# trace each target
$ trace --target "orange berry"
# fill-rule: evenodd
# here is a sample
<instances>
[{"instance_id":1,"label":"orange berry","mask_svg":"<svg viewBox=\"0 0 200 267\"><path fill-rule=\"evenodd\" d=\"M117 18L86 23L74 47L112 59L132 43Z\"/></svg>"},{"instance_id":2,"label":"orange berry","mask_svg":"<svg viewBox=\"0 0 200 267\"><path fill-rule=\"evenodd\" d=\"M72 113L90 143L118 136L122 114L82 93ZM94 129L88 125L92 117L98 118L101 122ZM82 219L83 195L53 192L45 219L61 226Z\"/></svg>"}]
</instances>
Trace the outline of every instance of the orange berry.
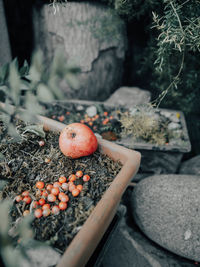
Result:
<instances>
[{"instance_id":1,"label":"orange berry","mask_svg":"<svg viewBox=\"0 0 200 267\"><path fill-rule=\"evenodd\" d=\"M48 191L47 190L43 190L42 193L42 194L43 197L47 197L48 195Z\"/></svg>"},{"instance_id":2,"label":"orange berry","mask_svg":"<svg viewBox=\"0 0 200 267\"><path fill-rule=\"evenodd\" d=\"M103 120L102 124L105 125L109 122L109 118L108 120L107 118Z\"/></svg>"},{"instance_id":3,"label":"orange berry","mask_svg":"<svg viewBox=\"0 0 200 267\"><path fill-rule=\"evenodd\" d=\"M66 115L69 115L71 113L68 111L67 110Z\"/></svg>"},{"instance_id":4,"label":"orange berry","mask_svg":"<svg viewBox=\"0 0 200 267\"><path fill-rule=\"evenodd\" d=\"M58 120L61 122L63 122L65 118L65 117L66 116L62 115L58 117Z\"/></svg>"},{"instance_id":5,"label":"orange berry","mask_svg":"<svg viewBox=\"0 0 200 267\"><path fill-rule=\"evenodd\" d=\"M61 183L59 182L54 182L53 186L54 188L59 187L57 188L61 187Z\"/></svg>"},{"instance_id":6,"label":"orange berry","mask_svg":"<svg viewBox=\"0 0 200 267\"><path fill-rule=\"evenodd\" d=\"M66 194L64 192L60 192L58 196L58 199L61 200L62 196Z\"/></svg>"},{"instance_id":7,"label":"orange berry","mask_svg":"<svg viewBox=\"0 0 200 267\"><path fill-rule=\"evenodd\" d=\"M45 208L47 209L44 209L42 213L44 217L45 217L49 216L51 212L49 208Z\"/></svg>"},{"instance_id":8,"label":"orange berry","mask_svg":"<svg viewBox=\"0 0 200 267\"><path fill-rule=\"evenodd\" d=\"M91 121L91 117L90 119L89 117L85 119L86 122L90 122Z\"/></svg>"},{"instance_id":9,"label":"orange berry","mask_svg":"<svg viewBox=\"0 0 200 267\"><path fill-rule=\"evenodd\" d=\"M70 182L72 182L76 180L76 175L75 174L71 174L68 179L69 179Z\"/></svg>"},{"instance_id":10,"label":"orange berry","mask_svg":"<svg viewBox=\"0 0 200 267\"><path fill-rule=\"evenodd\" d=\"M93 125L93 122L90 121L88 124L91 126Z\"/></svg>"},{"instance_id":11,"label":"orange berry","mask_svg":"<svg viewBox=\"0 0 200 267\"><path fill-rule=\"evenodd\" d=\"M48 184L46 187L47 191L51 192L51 191L53 187L53 185L52 184Z\"/></svg>"},{"instance_id":12,"label":"orange berry","mask_svg":"<svg viewBox=\"0 0 200 267\"><path fill-rule=\"evenodd\" d=\"M46 209L50 209L50 204L46 203L48 204L44 204L42 207L42 210Z\"/></svg>"},{"instance_id":13,"label":"orange berry","mask_svg":"<svg viewBox=\"0 0 200 267\"><path fill-rule=\"evenodd\" d=\"M69 191L72 192L76 187L74 184L73 185L69 185Z\"/></svg>"},{"instance_id":14,"label":"orange berry","mask_svg":"<svg viewBox=\"0 0 200 267\"><path fill-rule=\"evenodd\" d=\"M19 195L15 197L15 201L18 202L22 201L22 199L23 199L21 195Z\"/></svg>"},{"instance_id":15,"label":"orange berry","mask_svg":"<svg viewBox=\"0 0 200 267\"><path fill-rule=\"evenodd\" d=\"M44 187L44 182L43 181L39 181L36 183L36 187L39 189L43 189Z\"/></svg>"},{"instance_id":16,"label":"orange berry","mask_svg":"<svg viewBox=\"0 0 200 267\"><path fill-rule=\"evenodd\" d=\"M22 194L23 197L28 196L29 196L29 191L24 191Z\"/></svg>"},{"instance_id":17,"label":"orange berry","mask_svg":"<svg viewBox=\"0 0 200 267\"><path fill-rule=\"evenodd\" d=\"M59 181L61 184L66 182L67 180L68 179L64 176L61 176L59 179Z\"/></svg>"},{"instance_id":18,"label":"orange berry","mask_svg":"<svg viewBox=\"0 0 200 267\"><path fill-rule=\"evenodd\" d=\"M63 190L67 191L69 189L69 185L66 183L62 183L62 186L61 186Z\"/></svg>"},{"instance_id":19,"label":"orange berry","mask_svg":"<svg viewBox=\"0 0 200 267\"><path fill-rule=\"evenodd\" d=\"M60 208L56 205L52 207L52 213L55 215L59 214L60 210Z\"/></svg>"},{"instance_id":20,"label":"orange berry","mask_svg":"<svg viewBox=\"0 0 200 267\"><path fill-rule=\"evenodd\" d=\"M23 213L23 216L26 216L30 214L30 211L29 210L25 210Z\"/></svg>"},{"instance_id":21,"label":"orange berry","mask_svg":"<svg viewBox=\"0 0 200 267\"><path fill-rule=\"evenodd\" d=\"M83 188L84 187L80 184L75 187L81 192Z\"/></svg>"},{"instance_id":22,"label":"orange berry","mask_svg":"<svg viewBox=\"0 0 200 267\"><path fill-rule=\"evenodd\" d=\"M38 142L39 146L41 147L45 145L45 142L42 140Z\"/></svg>"},{"instance_id":23,"label":"orange berry","mask_svg":"<svg viewBox=\"0 0 200 267\"><path fill-rule=\"evenodd\" d=\"M79 120L81 121L79 122L84 124L86 122L83 120Z\"/></svg>"},{"instance_id":24,"label":"orange berry","mask_svg":"<svg viewBox=\"0 0 200 267\"><path fill-rule=\"evenodd\" d=\"M60 191L58 187L53 187L51 191L51 195L52 194L56 196L58 195Z\"/></svg>"},{"instance_id":25,"label":"orange berry","mask_svg":"<svg viewBox=\"0 0 200 267\"><path fill-rule=\"evenodd\" d=\"M51 159L49 158L45 158L45 163L50 163Z\"/></svg>"},{"instance_id":26,"label":"orange berry","mask_svg":"<svg viewBox=\"0 0 200 267\"><path fill-rule=\"evenodd\" d=\"M105 111L103 114L104 116L108 116L108 112Z\"/></svg>"},{"instance_id":27,"label":"orange berry","mask_svg":"<svg viewBox=\"0 0 200 267\"><path fill-rule=\"evenodd\" d=\"M80 170L81 171L77 171L76 174L77 177L80 178L83 176L83 172Z\"/></svg>"},{"instance_id":28,"label":"orange berry","mask_svg":"<svg viewBox=\"0 0 200 267\"><path fill-rule=\"evenodd\" d=\"M56 200L56 196L52 194L49 194L47 198L48 201L51 202L55 202Z\"/></svg>"},{"instance_id":29,"label":"orange berry","mask_svg":"<svg viewBox=\"0 0 200 267\"><path fill-rule=\"evenodd\" d=\"M30 204L31 202L31 197L29 196L25 196L23 199L23 200L26 204Z\"/></svg>"},{"instance_id":30,"label":"orange berry","mask_svg":"<svg viewBox=\"0 0 200 267\"><path fill-rule=\"evenodd\" d=\"M42 198L41 199L40 198L38 202L39 204L39 205L43 206L45 204L45 200L46 199Z\"/></svg>"},{"instance_id":31,"label":"orange berry","mask_svg":"<svg viewBox=\"0 0 200 267\"><path fill-rule=\"evenodd\" d=\"M110 116L109 119L111 120L115 117L112 116Z\"/></svg>"},{"instance_id":32,"label":"orange berry","mask_svg":"<svg viewBox=\"0 0 200 267\"><path fill-rule=\"evenodd\" d=\"M84 175L83 177L83 181L86 182L90 180L90 176L88 175Z\"/></svg>"},{"instance_id":33,"label":"orange berry","mask_svg":"<svg viewBox=\"0 0 200 267\"><path fill-rule=\"evenodd\" d=\"M99 115L97 113L95 116L95 119L98 119L99 117Z\"/></svg>"},{"instance_id":34,"label":"orange berry","mask_svg":"<svg viewBox=\"0 0 200 267\"><path fill-rule=\"evenodd\" d=\"M62 201L60 202L68 202L69 201L69 197L66 195L62 195L60 200Z\"/></svg>"},{"instance_id":35,"label":"orange berry","mask_svg":"<svg viewBox=\"0 0 200 267\"><path fill-rule=\"evenodd\" d=\"M34 209L38 207L39 204L38 201L33 201L32 207L34 208Z\"/></svg>"},{"instance_id":36,"label":"orange berry","mask_svg":"<svg viewBox=\"0 0 200 267\"><path fill-rule=\"evenodd\" d=\"M72 191L72 195L75 197L79 195L80 191L76 188L73 190Z\"/></svg>"},{"instance_id":37,"label":"orange berry","mask_svg":"<svg viewBox=\"0 0 200 267\"><path fill-rule=\"evenodd\" d=\"M37 219L38 218L42 217L42 210L40 209L36 209L34 213L34 215Z\"/></svg>"},{"instance_id":38,"label":"orange berry","mask_svg":"<svg viewBox=\"0 0 200 267\"><path fill-rule=\"evenodd\" d=\"M65 210L67 207L67 203L65 202L60 202L59 205L60 210Z\"/></svg>"}]
</instances>

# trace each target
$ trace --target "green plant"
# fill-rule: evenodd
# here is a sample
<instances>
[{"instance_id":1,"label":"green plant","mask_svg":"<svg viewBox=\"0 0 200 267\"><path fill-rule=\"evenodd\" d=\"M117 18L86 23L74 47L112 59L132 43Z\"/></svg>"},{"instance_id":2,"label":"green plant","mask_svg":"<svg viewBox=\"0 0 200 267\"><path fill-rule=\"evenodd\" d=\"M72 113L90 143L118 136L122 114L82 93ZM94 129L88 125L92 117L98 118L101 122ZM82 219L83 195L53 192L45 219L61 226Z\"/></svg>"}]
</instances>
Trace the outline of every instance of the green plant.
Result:
<instances>
[{"instance_id":1,"label":"green plant","mask_svg":"<svg viewBox=\"0 0 200 267\"><path fill-rule=\"evenodd\" d=\"M72 88L78 89L79 85L76 76L80 69L67 63L66 59L62 55L61 51L56 52L51 65L46 69L41 51L37 51L33 56L30 68L25 60L23 67L19 68L18 63L16 59L12 62L3 66L0 70L0 91L5 105L0 105L0 119L6 123L9 135L18 136L14 122L17 115L25 121L30 121L34 120L36 114L43 114L43 108L40 102L47 102L56 99L62 99L64 96L59 87L59 84L61 80L65 79ZM26 112L22 112L22 107L26 109ZM14 105L14 109L9 105Z\"/></svg>"},{"instance_id":2,"label":"green plant","mask_svg":"<svg viewBox=\"0 0 200 267\"><path fill-rule=\"evenodd\" d=\"M29 224L33 221L33 217L29 215L24 218L20 220L16 221L15 225L11 225L9 213L12 208L12 200L2 200L0 195L0 212L1 216L0 225L0 256L3 262L4 266L9 267L20 267L23 259L27 259L27 255L25 249L26 244L32 242L33 248L36 244L38 246L39 242L33 241L33 234ZM5 184L1 179L0 188L0 194L3 187ZM21 241L17 244L17 241Z\"/></svg>"},{"instance_id":3,"label":"green plant","mask_svg":"<svg viewBox=\"0 0 200 267\"><path fill-rule=\"evenodd\" d=\"M131 112L126 112L120 113L120 121L122 125L122 136L131 136L135 142L136 141L142 142L144 141L149 143L161 145L165 145L168 141L169 132L168 128L168 124L162 117L157 115L156 113L156 109L155 109L150 105L146 105L142 106L137 106L137 108L133 108Z\"/></svg>"},{"instance_id":4,"label":"green plant","mask_svg":"<svg viewBox=\"0 0 200 267\"><path fill-rule=\"evenodd\" d=\"M161 103L163 107L167 107L180 109L187 113L199 113L200 87L200 79L198 73L197 73L200 66L200 11L200 0L188 0L184 1L172 0L164 0L155 8L154 4L158 1L153 1L152 5L139 19L139 21L146 17L150 18L146 22L147 42L142 54L137 57L138 67L137 78L144 81L144 77L148 77L142 86L152 91L155 101L154 102L158 107Z\"/></svg>"}]
</instances>

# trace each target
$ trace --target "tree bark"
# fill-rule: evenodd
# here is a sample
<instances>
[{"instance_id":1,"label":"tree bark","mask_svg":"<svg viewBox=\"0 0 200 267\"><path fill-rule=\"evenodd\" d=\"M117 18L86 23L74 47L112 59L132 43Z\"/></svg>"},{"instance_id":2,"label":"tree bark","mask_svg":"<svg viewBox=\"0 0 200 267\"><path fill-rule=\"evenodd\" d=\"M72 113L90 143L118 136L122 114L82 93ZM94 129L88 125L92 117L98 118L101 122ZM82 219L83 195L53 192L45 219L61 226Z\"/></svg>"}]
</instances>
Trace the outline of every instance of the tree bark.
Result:
<instances>
[{"instance_id":1,"label":"tree bark","mask_svg":"<svg viewBox=\"0 0 200 267\"><path fill-rule=\"evenodd\" d=\"M35 47L43 50L48 64L51 60L57 48L61 48L64 52L65 57L70 61L74 62L81 67L81 73L78 77L81 85L79 91L73 91L67 85L63 86L66 96L72 98L74 97L82 99L99 100L104 100L116 89L121 85L123 70L123 65L127 41L125 26L124 22L118 17L114 11L105 6L95 3L81 2L83 3L71 2L65 6L61 5L55 15L53 8L45 4L42 8L34 10L34 20Z\"/></svg>"}]
</instances>

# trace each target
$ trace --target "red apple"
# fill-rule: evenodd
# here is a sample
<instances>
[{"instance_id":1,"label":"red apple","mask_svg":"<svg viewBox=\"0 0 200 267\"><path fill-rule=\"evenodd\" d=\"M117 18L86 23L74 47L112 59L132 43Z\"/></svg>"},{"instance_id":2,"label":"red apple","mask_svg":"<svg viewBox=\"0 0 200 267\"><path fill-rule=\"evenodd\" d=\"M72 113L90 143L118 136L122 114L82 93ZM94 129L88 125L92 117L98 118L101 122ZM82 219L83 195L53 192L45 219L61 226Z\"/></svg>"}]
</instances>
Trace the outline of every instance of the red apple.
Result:
<instances>
[{"instance_id":1,"label":"red apple","mask_svg":"<svg viewBox=\"0 0 200 267\"><path fill-rule=\"evenodd\" d=\"M67 125L62 131L59 138L59 145L60 149L64 155L73 158L78 158L83 156L87 156L95 152L98 146L97 138L89 127L81 123L74 123Z\"/></svg>"}]
</instances>

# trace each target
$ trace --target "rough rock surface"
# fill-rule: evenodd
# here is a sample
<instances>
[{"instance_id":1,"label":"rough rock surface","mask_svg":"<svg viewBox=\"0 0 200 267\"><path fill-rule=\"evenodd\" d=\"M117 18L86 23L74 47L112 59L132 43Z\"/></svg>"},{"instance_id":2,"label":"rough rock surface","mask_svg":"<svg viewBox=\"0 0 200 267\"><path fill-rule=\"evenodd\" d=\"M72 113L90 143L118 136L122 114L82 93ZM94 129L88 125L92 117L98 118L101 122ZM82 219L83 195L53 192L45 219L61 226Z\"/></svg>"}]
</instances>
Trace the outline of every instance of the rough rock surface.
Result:
<instances>
[{"instance_id":1,"label":"rough rock surface","mask_svg":"<svg viewBox=\"0 0 200 267\"><path fill-rule=\"evenodd\" d=\"M136 105L148 103L150 101L151 97L151 93L148 91L147 90L143 90L137 87L121 87L113 93L105 102L106 103L114 105L121 105L126 107L127 108L131 108Z\"/></svg>"},{"instance_id":2,"label":"rough rock surface","mask_svg":"<svg viewBox=\"0 0 200 267\"><path fill-rule=\"evenodd\" d=\"M199 192L200 184L200 176L188 175L155 175L141 181L135 188L132 195L132 210L135 221L141 230L151 239L161 246L179 255L196 261L200 261L200 223L199 225L200 217L200 196Z\"/></svg>"},{"instance_id":3,"label":"rough rock surface","mask_svg":"<svg viewBox=\"0 0 200 267\"><path fill-rule=\"evenodd\" d=\"M189 174L200 175L200 155L198 155L182 163L180 167L179 172L181 174Z\"/></svg>"},{"instance_id":4,"label":"rough rock surface","mask_svg":"<svg viewBox=\"0 0 200 267\"><path fill-rule=\"evenodd\" d=\"M123 219L108 248L107 249L102 262L100 266L103 267L158 267L190 267L194 266L194 262L181 257L174 254L162 248L147 238L138 228L134 223L134 222L127 224L124 219Z\"/></svg>"},{"instance_id":5,"label":"rough rock surface","mask_svg":"<svg viewBox=\"0 0 200 267\"><path fill-rule=\"evenodd\" d=\"M0 31L1 35L0 40L0 66L1 66L6 63L8 63L11 59L11 55L9 39L7 28L5 15L4 10L3 0L0 0Z\"/></svg>"},{"instance_id":6,"label":"rough rock surface","mask_svg":"<svg viewBox=\"0 0 200 267\"><path fill-rule=\"evenodd\" d=\"M69 2L59 10L59 14L54 15L53 10L49 5L45 5L40 9L35 10L34 15L35 47L40 48L44 51L48 61L50 61L56 49L59 48L63 49L64 53L68 60L77 63L81 68L81 73L79 77L81 87L78 92L65 88L67 96L78 98L95 100L97 99L102 100L106 99L114 90L120 86L123 70L123 63L125 56L125 52L127 44L127 40L124 22L114 12L106 6L97 3L81 2Z\"/></svg>"}]
</instances>

